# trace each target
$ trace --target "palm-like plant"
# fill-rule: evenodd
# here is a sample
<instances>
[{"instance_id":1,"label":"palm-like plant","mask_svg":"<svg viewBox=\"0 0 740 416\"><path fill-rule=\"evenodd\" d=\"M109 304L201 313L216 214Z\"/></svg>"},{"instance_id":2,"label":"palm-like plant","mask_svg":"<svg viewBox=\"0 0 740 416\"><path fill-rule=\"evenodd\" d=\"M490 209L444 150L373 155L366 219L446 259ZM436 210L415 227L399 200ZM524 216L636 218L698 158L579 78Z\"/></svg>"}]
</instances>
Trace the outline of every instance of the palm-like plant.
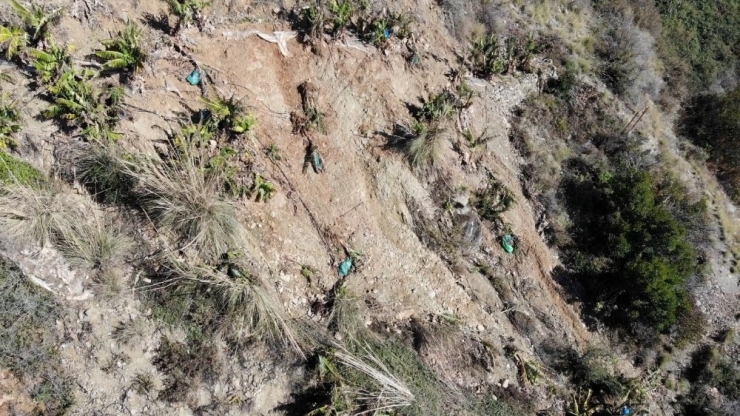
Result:
<instances>
[{"instance_id":1,"label":"palm-like plant","mask_svg":"<svg viewBox=\"0 0 740 416\"><path fill-rule=\"evenodd\" d=\"M15 146L16 142L13 135L21 129L21 119L20 114L16 106L14 101L6 102L7 98L3 96L0 96L0 149L8 148L8 145Z\"/></svg>"},{"instance_id":2,"label":"palm-like plant","mask_svg":"<svg viewBox=\"0 0 740 416\"><path fill-rule=\"evenodd\" d=\"M182 27L189 24L193 21L201 18L201 11L206 7L210 5L210 1L204 0L168 0L170 12L177 17L177 22L172 31L172 35L177 35Z\"/></svg>"},{"instance_id":3,"label":"palm-like plant","mask_svg":"<svg viewBox=\"0 0 740 416\"><path fill-rule=\"evenodd\" d=\"M31 50L30 53L32 59L31 63L37 72L42 84L46 85L55 83L64 72L71 67L71 59L69 47L62 47L52 43L46 50L36 49Z\"/></svg>"},{"instance_id":4,"label":"palm-like plant","mask_svg":"<svg viewBox=\"0 0 740 416\"><path fill-rule=\"evenodd\" d=\"M138 71L142 68L147 57L141 45L142 31L133 21L129 20L124 29L114 38L102 41L106 50L98 50L95 55L103 61L103 70L107 71L112 70Z\"/></svg>"},{"instance_id":5,"label":"palm-like plant","mask_svg":"<svg viewBox=\"0 0 740 416\"><path fill-rule=\"evenodd\" d=\"M69 70L61 75L55 84L48 87L53 103L44 113L44 117L57 119L70 128L81 128L84 136L90 139L114 141L121 136L112 130L117 121L117 115L124 98L124 92L122 88L117 86L111 86L101 91L93 87L88 80L92 73L76 70Z\"/></svg>"}]
</instances>

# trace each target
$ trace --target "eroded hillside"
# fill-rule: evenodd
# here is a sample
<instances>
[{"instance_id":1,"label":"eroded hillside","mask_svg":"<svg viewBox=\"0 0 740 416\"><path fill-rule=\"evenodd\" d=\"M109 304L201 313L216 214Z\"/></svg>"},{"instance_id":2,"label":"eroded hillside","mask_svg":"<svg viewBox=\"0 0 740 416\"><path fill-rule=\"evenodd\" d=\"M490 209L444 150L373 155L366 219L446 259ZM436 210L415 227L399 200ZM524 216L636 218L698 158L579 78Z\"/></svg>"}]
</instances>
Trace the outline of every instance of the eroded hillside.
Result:
<instances>
[{"instance_id":1,"label":"eroded hillside","mask_svg":"<svg viewBox=\"0 0 740 416\"><path fill-rule=\"evenodd\" d=\"M13 102L21 115L0 162L0 198L4 344L0 349L0 408L11 414L412 414L416 415L615 414L628 405L636 414L674 414L684 394L707 377L701 359L727 369L727 383L738 383L732 372L737 286L733 273L735 210L704 164L688 158L673 130L672 112L658 105L655 84L620 95L606 81L565 64L601 17L587 4L514 5L443 2L332 2L172 1L75 0L35 3L48 16L59 10L57 23L22 16L27 3L2 5L3 24L28 30L26 49L6 41L2 73L3 104ZM579 246L577 226L632 215L627 209L591 217L584 207L599 190L607 201L621 190L611 177L634 179L620 170L625 159L644 176L664 174L676 182L655 182L656 196L649 194L650 218L671 229L637 235L634 224L603 226L608 245L620 231L631 246L620 259ZM622 269L611 266L626 258L655 256L688 264L667 272L670 288L645 283L651 303L664 293L675 305L632 303L625 319L608 299L631 299L625 292L602 294L581 279L584 272L641 273L634 294L651 274L630 263ZM581 186L583 207L568 198L569 183ZM716 400L730 410L736 393L723 389ZM677 239L699 249L676 254ZM676 315L644 319L649 309ZM650 250L633 248L664 237ZM682 330L688 318L702 327ZM701 278L696 258L706 265Z\"/></svg>"}]
</instances>

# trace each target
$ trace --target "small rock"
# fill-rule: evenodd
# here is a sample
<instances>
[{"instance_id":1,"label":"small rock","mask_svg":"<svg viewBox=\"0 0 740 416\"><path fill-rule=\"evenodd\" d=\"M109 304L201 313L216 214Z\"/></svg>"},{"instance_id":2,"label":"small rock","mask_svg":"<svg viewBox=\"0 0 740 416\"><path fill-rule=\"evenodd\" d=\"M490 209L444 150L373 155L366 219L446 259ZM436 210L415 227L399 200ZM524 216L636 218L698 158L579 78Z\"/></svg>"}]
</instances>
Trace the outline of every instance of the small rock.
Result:
<instances>
[{"instance_id":1,"label":"small rock","mask_svg":"<svg viewBox=\"0 0 740 416\"><path fill-rule=\"evenodd\" d=\"M509 379L505 379L502 383L502 388L504 388L504 389L508 388L510 384L510 380Z\"/></svg>"},{"instance_id":2,"label":"small rock","mask_svg":"<svg viewBox=\"0 0 740 416\"><path fill-rule=\"evenodd\" d=\"M484 325L480 324L477 325L477 330L481 332L486 330L484 329L486 329Z\"/></svg>"},{"instance_id":3,"label":"small rock","mask_svg":"<svg viewBox=\"0 0 740 416\"><path fill-rule=\"evenodd\" d=\"M433 299L434 298L435 298L437 294L436 293L435 291L431 291L429 294L429 297Z\"/></svg>"}]
</instances>

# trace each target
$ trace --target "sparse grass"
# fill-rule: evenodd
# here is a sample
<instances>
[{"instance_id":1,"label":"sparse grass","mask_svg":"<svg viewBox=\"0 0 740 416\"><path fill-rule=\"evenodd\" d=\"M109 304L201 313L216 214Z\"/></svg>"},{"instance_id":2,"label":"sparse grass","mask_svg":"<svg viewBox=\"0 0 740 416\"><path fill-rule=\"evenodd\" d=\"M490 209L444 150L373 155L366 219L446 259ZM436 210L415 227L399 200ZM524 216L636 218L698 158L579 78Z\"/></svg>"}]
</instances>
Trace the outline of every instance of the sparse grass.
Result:
<instances>
[{"instance_id":1,"label":"sparse grass","mask_svg":"<svg viewBox=\"0 0 740 416\"><path fill-rule=\"evenodd\" d=\"M21 130L21 115L15 101L11 101L7 95L0 95L0 150L17 146L17 142L14 135Z\"/></svg>"},{"instance_id":2,"label":"sparse grass","mask_svg":"<svg viewBox=\"0 0 740 416\"><path fill-rule=\"evenodd\" d=\"M65 409L72 404L71 383L61 370L57 347L61 341L58 337L56 329L56 321L63 318L63 309L49 293L31 283L18 268L8 262L4 258L0 258L0 366L11 371L26 384L31 391L34 399L42 403L46 410L45 414L63 414Z\"/></svg>"},{"instance_id":3,"label":"sparse grass","mask_svg":"<svg viewBox=\"0 0 740 416\"><path fill-rule=\"evenodd\" d=\"M129 319L122 321L115 325L111 333L114 340L120 345L128 345L139 340L145 334L144 327L145 323L144 319L139 317L134 319Z\"/></svg>"},{"instance_id":4,"label":"sparse grass","mask_svg":"<svg viewBox=\"0 0 740 416\"><path fill-rule=\"evenodd\" d=\"M149 396L155 389L154 379L152 375L148 373L137 373L131 383L130 387L140 395Z\"/></svg>"},{"instance_id":5,"label":"sparse grass","mask_svg":"<svg viewBox=\"0 0 740 416\"><path fill-rule=\"evenodd\" d=\"M205 172L201 162L188 155L184 155L168 164L149 158L142 158L136 162L121 160L125 167L126 173L137 180L136 192L145 211L159 226L179 236L183 247L193 246L206 258L213 259L230 250L240 247L244 230L237 217L234 206L219 195L223 179L218 171Z\"/></svg>"},{"instance_id":6,"label":"sparse grass","mask_svg":"<svg viewBox=\"0 0 740 416\"><path fill-rule=\"evenodd\" d=\"M15 184L32 188L38 188L44 185L47 180L43 173L42 173L30 164L14 157L4 152L0 151L0 194L4 193L2 188Z\"/></svg>"},{"instance_id":7,"label":"sparse grass","mask_svg":"<svg viewBox=\"0 0 740 416\"><path fill-rule=\"evenodd\" d=\"M133 73L140 71L143 67L147 58L147 54L141 45L143 32L134 21L128 20L124 29L117 34L114 38L102 41L105 48L94 53L103 63L102 69L105 71L121 70Z\"/></svg>"},{"instance_id":8,"label":"sparse grass","mask_svg":"<svg viewBox=\"0 0 740 416\"><path fill-rule=\"evenodd\" d=\"M185 325L190 338L196 340L206 340L210 338L207 334L221 333L224 337L238 343L251 339L261 340L273 346L289 347L299 354L303 354L305 342L303 338L286 314L281 303L269 290L259 277L252 275L241 261L224 260L218 267L198 266L190 266L174 259L166 260L154 283L146 290L154 290L154 300L159 303L159 318L168 323L176 326Z\"/></svg>"}]
</instances>

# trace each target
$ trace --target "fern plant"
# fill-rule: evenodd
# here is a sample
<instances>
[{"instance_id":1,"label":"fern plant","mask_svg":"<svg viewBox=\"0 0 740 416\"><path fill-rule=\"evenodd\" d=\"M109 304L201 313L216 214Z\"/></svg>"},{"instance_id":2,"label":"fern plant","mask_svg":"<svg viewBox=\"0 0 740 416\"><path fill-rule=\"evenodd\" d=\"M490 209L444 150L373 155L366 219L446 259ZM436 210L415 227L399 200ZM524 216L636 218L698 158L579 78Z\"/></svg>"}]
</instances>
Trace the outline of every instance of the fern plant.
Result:
<instances>
[{"instance_id":1,"label":"fern plant","mask_svg":"<svg viewBox=\"0 0 740 416\"><path fill-rule=\"evenodd\" d=\"M46 85L55 83L64 72L71 67L71 59L69 47L61 47L52 42L46 50L34 49L30 51L31 60L31 64L34 68L42 84Z\"/></svg>"},{"instance_id":2,"label":"fern plant","mask_svg":"<svg viewBox=\"0 0 740 416\"><path fill-rule=\"evenodd\" d=\"M143 68L147 55L142 48L141 43L142 31L133 21L129 20L124 29L114 38L102 41L106 50L98 50L95 55L103 61L103 71L118 70L136 72Z\"/></svg>"},{"instance_id":3,"label":"fern plant","mask_svg":"<svg viewBox=\"0 0 740 416\"><path fill-rule=\"evenodd\" d=\"M0 96L0 149L4 149L10 146L15 147L17 143L13 136L21 129L21 116L14 101L7 101L9 100L7 96Z\"/></svg>"},{"instance_id":4,"label":"fern plant","mask_svg":"<svg viewBox=\"0 0 740 416\"><path fill-rule=\"evenodd\" d=\"M69 70L60 76L56 83L48 88L53 104L44 112L44 116L50 119L57 119L67 127L81 129L81 134L89 139L115 141L121 136L112 130L118 120L117 116L124 97L124 90L119 86L109 86L102 90L94 88L89 80L95 73L91 71Z\"/></svg>"}]
</instances>

